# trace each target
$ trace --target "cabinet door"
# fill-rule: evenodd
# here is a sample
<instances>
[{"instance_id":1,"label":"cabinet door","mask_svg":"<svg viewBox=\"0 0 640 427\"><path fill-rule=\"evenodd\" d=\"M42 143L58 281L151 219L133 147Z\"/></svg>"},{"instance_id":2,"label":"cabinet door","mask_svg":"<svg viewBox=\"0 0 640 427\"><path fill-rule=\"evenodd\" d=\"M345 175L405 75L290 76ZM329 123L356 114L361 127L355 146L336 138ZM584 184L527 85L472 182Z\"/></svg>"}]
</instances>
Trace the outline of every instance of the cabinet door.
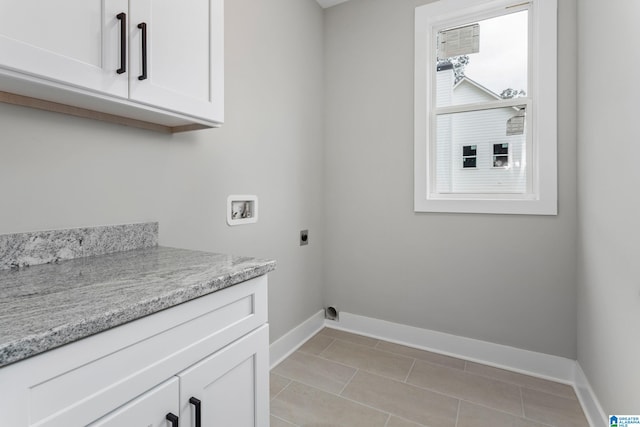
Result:
<instances>
[{"instance_id":1,"label":"cabinet door","mask_svg":"<svg viewBox=\"0 0 640 427\"><path fill-rule=\"evenodd\" d=\"M0 68L71 85L123 97L128 97L128 79L125 73L120 75L115 71L120 67L121 29L117 15L128 10L128 0L2 0L0 4Z\"/></svg>"},{"instance_id":2,"label":"cabinet door","mask_svg":"<svg viewBox=\"0 0 640 427\"><path fill-rule=\"evenodd\" d=\"M223 0L132 0L130 4L131 16L130 48L132 67L130 78L130 99L143 103L210 120L223 122ZM146 58L143 51L143 34L146 30ZM146 60L146 79L142 76ZM139 24L146 24L146 29L139 28Z\"/></svg>"},{"instance_id":3,"label":"cabinet door","mask_svg":"<svg viewBox=\"0 0 640 427\"><path fill-rule=\"evenodd\" d=\"M268 324L260 328L202 361L178 375L181 379L180 401L181 419L181 427L195 427L196 408L189 402L192 396L201 401L202 426L265 427L269 426L269 401Z\"/></svg>"},{"instance_id":4,"label":"cabinet door","mask_svg":"<svg viewBox=\"0 0 640 427\"><path fill-rule=\"evenodd\" d=\"M118 409L117 409L93 423L89 424L89 427L120 427L124 426L165 427L169 425L166 418L167 414L171 413L177 416L178 412L179 381L177 377L173 377Z\"/></svg>"}]
</instances>

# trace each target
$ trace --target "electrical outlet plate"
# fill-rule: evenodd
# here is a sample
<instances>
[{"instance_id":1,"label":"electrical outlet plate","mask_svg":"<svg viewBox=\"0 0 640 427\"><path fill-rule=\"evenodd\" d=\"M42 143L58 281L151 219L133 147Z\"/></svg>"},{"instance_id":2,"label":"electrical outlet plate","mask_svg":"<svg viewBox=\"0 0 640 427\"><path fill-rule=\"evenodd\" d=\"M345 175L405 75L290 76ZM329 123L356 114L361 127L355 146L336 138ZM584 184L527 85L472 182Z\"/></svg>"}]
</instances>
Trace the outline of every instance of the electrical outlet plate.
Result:
<instances>
[{"instance_id":1,"label":"electrical outlet plate","mask_svg":"<svg viewBox=\"0 0 640 427\"><path fill-rule=\"evenodd\" d=\"M227 224L231 226L253 223L257 222L258 218L258 198L254 195L230 195L227 199Z\"/></svg>"},{"instance_id":2,"label":"electrical outlet plate","mask_svg":"<svg viewBox=\"0 0 640 427\"><path fill-rule=\"evenodd\" d=\"M302 230L300 233L300 246L303 246L308 245L309 241L309 234L308 230Z\"/></svg>"}]
</instances>

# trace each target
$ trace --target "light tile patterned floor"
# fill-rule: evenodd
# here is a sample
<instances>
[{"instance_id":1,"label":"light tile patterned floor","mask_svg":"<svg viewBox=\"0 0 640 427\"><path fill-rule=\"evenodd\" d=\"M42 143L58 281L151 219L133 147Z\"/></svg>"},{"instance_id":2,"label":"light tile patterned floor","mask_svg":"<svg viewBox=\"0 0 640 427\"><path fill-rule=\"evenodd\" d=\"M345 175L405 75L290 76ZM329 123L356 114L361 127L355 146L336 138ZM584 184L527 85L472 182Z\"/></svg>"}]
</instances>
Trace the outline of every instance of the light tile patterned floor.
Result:
<instances>
[{"instance_id":1,"label":"light tile patterned floor","mask_svg":"<svg viewBox=\"0 0 640 427\"><path fill-rule=\"evenodd\" d=\"M561 427L589 427L572 387L566 385L437 354L332 329L325 328L271 371L271 427Z\"/></svg>"}]
</instances>

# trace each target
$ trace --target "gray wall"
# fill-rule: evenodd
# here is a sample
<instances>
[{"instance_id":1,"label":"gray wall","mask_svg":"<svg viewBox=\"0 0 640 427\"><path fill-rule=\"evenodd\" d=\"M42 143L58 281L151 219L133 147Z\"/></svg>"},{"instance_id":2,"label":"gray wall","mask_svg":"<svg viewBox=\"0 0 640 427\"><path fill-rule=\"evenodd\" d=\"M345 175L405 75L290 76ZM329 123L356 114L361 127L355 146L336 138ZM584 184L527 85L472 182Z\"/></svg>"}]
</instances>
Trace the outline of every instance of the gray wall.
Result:
<instances>
[{"instance_id":1,"label":"gray wall","mask_svg":"<svg viewBox=\"0 0 640 427\"><path fill-rule=\"evenodd\" d=\"M637 162L638 150L638 119L640 91L633 81L633 72L640 69L640 52L634 42L636 38L637 19L640 14L640 3L622 0L599 1L595 0L581 0L578 7L579 27L578 98L579 102L578 133L579 198L580 224L578 312L578 359L607 414L637 414L640 408L640 369L638 365L640 350L640 266L638 255L640 204L637 197L640 173Z\"/></svg>"},{"instance_id":2,"label":"gray wall","mask_svg":"<svg viewBox=\"0 0 640 427\"><path fill-rule=\"evenodd\" d=\"M326 144L325 149L326 233L325 302L347 312L571 358L576 357L576 159L576 100L575 68L576 33L575 0L560 0L559 37L559 215L554 217L444 214L417 214L413 212L413 50L414 8L428 1L352 0L325 11Z\"/></svg>"},{"instance_id":3,"label":"gray wall","mask_svg":"<svg viewBox=\"0 0 640 427\"><path fill-rule=\"evenodd\" d=\"M310 316L321 307L323 224L322 216L323 154L323 12L314 0L233 0L226 2L226 123L222 128L170 136L77 118L0 104L0 181L2 192L0 207L0 233L146 221L160 221L160 243L164 245L273 258L278 260L278 269L270 275L270 317L272 341ZM258 224L234 227L226 226L225 207L228 194L258 194L260 206L260 218ZM310 228L310 246L298 247L298 233L301 228Z\"/></svg>"}]
</instances>

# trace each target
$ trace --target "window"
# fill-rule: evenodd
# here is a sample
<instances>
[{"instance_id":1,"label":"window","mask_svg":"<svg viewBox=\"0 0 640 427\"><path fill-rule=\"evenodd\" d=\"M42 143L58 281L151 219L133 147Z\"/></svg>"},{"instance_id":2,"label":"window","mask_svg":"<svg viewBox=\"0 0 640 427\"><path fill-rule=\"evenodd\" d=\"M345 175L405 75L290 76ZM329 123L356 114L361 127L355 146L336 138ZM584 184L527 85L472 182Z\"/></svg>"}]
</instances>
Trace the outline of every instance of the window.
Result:
<instances>
[{"instance_id":1,"label":"window","mask_svg":"<svg viewBox=\"0 0 640 427\"><path fill-rule=\"evenodd\" d=\"M493 144L493 168L503 168L507 169L510 167L509 158L509 143L505 143L501 144Z\"/></svg>"},{"instance_id":2,"label":"window","mask_svg":"<svg viewBox=\"0 0 640 427\"><path fill-rule=\"evenodd\" d=\"M467 169L468 168L477 168L477 145L468 145L463 147L463 168Z\"/></svg>"},{"instance_id":3,"label":"window","mask_svg":"<svg viewBox=\"0 0 640 427\"><path fill-rule=\"evenodd\" d=\"M533 0L525 4L521 0L442 0L416 8L415 71L415 210L421 212L461 212L556 215L557 211L556 106L557 0Z\"/></svg>"}]
</instances>

